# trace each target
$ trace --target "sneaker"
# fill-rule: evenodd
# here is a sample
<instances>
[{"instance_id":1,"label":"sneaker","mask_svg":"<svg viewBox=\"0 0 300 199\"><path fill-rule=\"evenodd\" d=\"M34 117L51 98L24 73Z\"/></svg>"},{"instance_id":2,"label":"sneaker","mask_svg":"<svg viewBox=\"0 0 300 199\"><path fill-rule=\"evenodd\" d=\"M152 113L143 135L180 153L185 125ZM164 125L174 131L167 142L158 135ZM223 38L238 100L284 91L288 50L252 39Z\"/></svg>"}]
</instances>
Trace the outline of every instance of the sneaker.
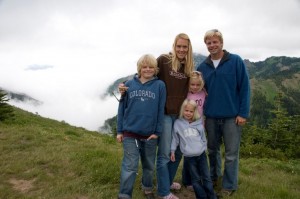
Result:
<instances>
[{"instance_id":1,"label":"sneaker","mask_svg":"<svg viewBox=\"0 0 300 199\"><path fill-rule=\"evenodd\" d=\"M217 196L220 198L231 196L234 192L234 190L229 190L223 189L219 192L218 192Z\"/></svg>"},{"instance_id":2,"label":"sneaker","mask_svg":"<svg viewBox=\"0 0 300 199\"><path fill-rule=\"evenodd\" d=\"M153 193L154 192L144 192L145 198L148 199L155 199L155 197Z\"/></svg>"},{"instance_id":3,"label":"sneaker","mask_svg":"<svg viewBox=\"0 0 300 199\"><path fill-rule=\"evenodd\" d=\"M171 193L168 195L163 197L163 199L179 199L179 198Z\"/></svg>"},{"instance_id":4,"label":"sneaker","mask_svg":"<svg viewBox=\"0 0 300 199\"><path fill-rule=\"evenodd\" d=\"M171 186L170 187L171 190L180 190L181 189L181 185L178 183L177 182L173 182Z\"/></svg>"}]
</instances>

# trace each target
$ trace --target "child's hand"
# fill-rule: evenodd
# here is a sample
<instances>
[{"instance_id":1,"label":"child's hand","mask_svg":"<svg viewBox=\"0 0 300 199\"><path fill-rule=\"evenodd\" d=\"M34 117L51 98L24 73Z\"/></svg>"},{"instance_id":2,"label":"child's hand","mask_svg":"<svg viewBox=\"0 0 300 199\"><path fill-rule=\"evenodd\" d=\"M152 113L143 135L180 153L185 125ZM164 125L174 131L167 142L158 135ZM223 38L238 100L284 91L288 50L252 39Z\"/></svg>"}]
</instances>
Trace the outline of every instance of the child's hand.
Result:
<instances>
[{"instance_id":1,"label":"child's hand","mask_svg":"<svg viewBox=\"0 0 300 199\"><path fill-rule=\"evenodd\" d=\"M172 162L175 162L175 153L173 152L171 152L170 158Z\"/></svg>"},{"instance_id":2,"label":"child's hand","mask_svg":"<svg viewBox=\"0 0 300 199\"><path fill-rule=\"evenodd\" d=\"M118 85L118 89L121 95L122 95L128 90L128 86L127 88L124 83L121 83Z\"/></svg>"},{"instance_id":3,"label":"child's hand","mask_svg":"<svg viewBox=\"0 0 300 199\"><path fill-rule=\"evenodd\" d=\"M157 135L153 134L150 136L149 137L147 140L153 139L157 139L159 137Z\"/></svg>"},{"instance_id":4,"label":"child's hand","mask_svg":"<svg viewBox=\"0 0 300 199\"><path fill-rule=\"evenodd\" d=\"M117 142L121 143L123 140L123 134L118 134L117 137Z\"/></svg>"}]
</instances>

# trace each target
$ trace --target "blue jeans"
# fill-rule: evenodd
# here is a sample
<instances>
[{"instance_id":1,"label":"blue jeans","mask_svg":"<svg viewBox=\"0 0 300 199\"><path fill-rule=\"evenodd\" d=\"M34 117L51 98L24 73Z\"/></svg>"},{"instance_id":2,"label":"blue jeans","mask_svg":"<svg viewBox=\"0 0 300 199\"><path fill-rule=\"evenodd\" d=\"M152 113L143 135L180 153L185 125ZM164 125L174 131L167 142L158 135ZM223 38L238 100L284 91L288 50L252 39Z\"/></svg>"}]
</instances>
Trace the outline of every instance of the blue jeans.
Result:
<instances>
[{"instance_id":1,"label":"blue jeans","mask_svg":"<svg viewBox=\"0 0 300 199\"><path fill-rule=\"evenodd\" d=\"M146 140L142 139L136 139L128 137L125 137L123 141L123 146L124 154L122 162L121 173L120 188L119 197L131 198L136 177L138 173L139 157L141 158L142 170L143 171L142 176L142 190L152 191L153 185L153 174L155 166L156 151L157 143L157 139Z\"/></svg>"},{"instance_id":2,"label":"blue jeans","mask_svg":"<svg viewBox=\"0 0 300 199\"><path fill-rule=\"evenodd\" d=\"M190 157L184 157L186 163L191 176L193 188L197 199L215 199L216 195L214 191L213 186L212 180L211 180L208 166L207 157L205 152L203 152L200 156Z\"/></svg>"},{"instance_id":3,"label":"blue jeans","mask_svg":"<svg viewBox=\"0 0 300 199\"><path fill-rule=\"evenodd\" d=\"M225 118L221 119L213 118L206 118L206 126L208 145L209 157L211 177L212 180L217 180L222 175L221 170L221 161L220 146L222 143L222 138L224 143L225 149L225 159L223 179L222 183L222 187L227 190L237 190L238 179L239 159L239 152L241 136L241 127L235 123L235 118Z\"/></svg>"},{"instance_id":4,"label":"blue jeans","mask_svg":"<svg viewBox=\"0 0 300 199\"><path fill-rule=\"evenodd\" d=\"M177 118L177 116L173 115L166 115L164 116L163 127L163 131L161 135L158 140L157 166L157 192L159 197L167 196L170 192L170 188L171 182L172 182L177 170L176 165L177 163L173 163L175 164L169 166L170 158L170 151L172 136L172 130L174 122ZM181 158L181 153L179 149L180 154L180 158ZM177 161L177 157L175 157L176 159ZM178 163L177 167L178 167L179 163ZM180 159L179 160L180 163Z\"/></svg>"},{"instance_id":5,"label":"blue jeans","mask_svg":"<svg viewBox=\"0 0 300 199\"><path fill-rule=\"evenodd\" d=\"M170 161L169 161L168 165L169 173L170 184L171 186L176 175L176 173L178 169L180 162L182 158L182 153L179 146L178 146L175 152L175 160L174 162ZM187 173L185 167L183 167L182 174L182 179L186 186L187 183L188 185L187 178L188 174Z\"/></svg>"},{"instance_id":6,"label":"blue jeans","mask_svg":"<svg viewBox=\"0 0 300 199\"><path fill-rule=\"evenodd\" d=\"M182 173L182 184L185 186L191 186L192 184L191 177L187 164L185 159L184 158Z\"/></svg>"}]
</instances>

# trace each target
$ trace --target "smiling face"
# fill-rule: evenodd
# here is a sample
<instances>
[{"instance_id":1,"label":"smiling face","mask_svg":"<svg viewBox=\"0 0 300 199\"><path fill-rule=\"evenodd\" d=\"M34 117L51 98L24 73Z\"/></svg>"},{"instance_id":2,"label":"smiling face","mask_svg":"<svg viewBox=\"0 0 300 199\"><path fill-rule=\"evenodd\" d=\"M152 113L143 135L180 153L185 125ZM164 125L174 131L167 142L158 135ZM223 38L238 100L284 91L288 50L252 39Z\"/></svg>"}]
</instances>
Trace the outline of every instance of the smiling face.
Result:
<instances>
[{"instance_id":1,"label":"smiling face","mask_svg":"<svg viewBox=\"0 0 300 199\"><path fill-rule=\"evenodd\" d=\"M190 79L189 88L190 92L195 93L199 92L201 88L201 84L199 80L200 79L197 79L193 78L195 79Z\"/></svg>"},{"instance_id":2,"label":"smiling face","mask_svg":"<svg viewBox=\"0 0 300 199\"><path fill-rule=\"evenodd\" d=\"M149 54L145 54L138 60L137 65L138 77L140 78L141 82L145 82L152 79L156 74L157 76L158 70L159 70L157 66L157 62L156 58L152 55Z\"/></svg>"},{"instance_id":3,"label":"smiling face","mask_svg":"<svg viewBox=\"0 0 300 199\"><path fill-rule=\"evenodd\" d=\"M180 61L184 60L187 55L189 47L189 41L185 39L179 38L176 43L175 48L176 55L177 57Z\"/></svg>"},{"instance_id":4,"label":"smiling face","mask_svg":"<svg viewBox=\"0 0 300 199\"><path fill-rule=\"evenodd\" d=\"M188 104L184 107L183 112L183 117L190 122L194 121L193 120L193 118L195 110L194 106L190 104Z\"/></svg>"},{"instance_id":5,"label":"smiling face","mask_svg":"<svg viewBox=\"0 0 300 199\"><path fill-rule=\"evenodd\" d=\"M140 74L141 74L140 78L142 82L144 82L152 79L155 74L155 68L156 67L152 66L146 64L143 64L141 67Z\"/></svg>"},{"instance_id":6,"label":"smiling face","mask_svg":"<svg viewBox=\"0 0 300 199\"><path fill-rule=\"evenodd\" d=\"M207 47L208 50L213 58L216 57L218 58L221 54L222 55L223 44L220 40L219 37L215 36L211 37L210 37L206 39L205 43Z\"/></svg>"}]
</instances>

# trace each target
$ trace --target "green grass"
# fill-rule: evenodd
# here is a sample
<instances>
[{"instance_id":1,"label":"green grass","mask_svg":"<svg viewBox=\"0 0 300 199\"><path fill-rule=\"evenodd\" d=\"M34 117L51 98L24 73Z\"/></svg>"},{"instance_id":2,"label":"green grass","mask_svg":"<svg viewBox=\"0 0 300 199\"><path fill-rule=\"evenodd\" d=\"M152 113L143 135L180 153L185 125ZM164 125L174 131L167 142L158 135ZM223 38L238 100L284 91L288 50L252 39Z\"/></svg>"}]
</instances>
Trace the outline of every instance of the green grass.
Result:
<instances>
[{"instance_id":1,"label":"green grass","mask_svg":"<svg viewBox=\"0 0 300 199\"><path fill-rule=\"evenodd\" d=\"M15 108L15 119L0 123L0 199L20 198L24 199L37 198L41 198L50 199L54 198L65 199L90 199L99 198L104 199L117 198L122 154L122 148L121 144L116 143L115 138L86 130L81 128L71 126L66 123L44 118L34 114ZM299 198L300 194L300 169L299 160L287 161L282 161L267 159L241 159L240 163L239 184L239 189L231 198ZM143 198L140 188L141 171L139 173L135 187L133 198ZM181 192L177 193L182 198L191 198L192 194L183 189ZM180 181L181 166L175 179Z\"/></svg>"},{"instance_id":2,"label":"green grass","mask_svg":"<svg viewBox=\"0 0 300 199\"><path fill-rule=\"evenodd\" d=\"M96 132L91 132L84 129L71 126L65 123L43 118L39 116L17 109L15 109L16 120L0 123L0 145L1 157L0 168L1 172L0 189L0 198L106 198L115 198L118 190L119 178L119 171L122 152L120 145L116 143L114 139L108 136L102 135ZM26 183L32 187L26 190ZM18 184L20 187L16 188Z\"/></svg>"},{"instance_id":3,"label":"green grass","mask_svg":"<svg viewBox=\"0 0 300 199\"><path fill-rule=\"evenodd\" d=\"M239 190L236 198L242 198L243 195L248 197L252 196L252 198L263 198L264 195L266 199L267 198L299 198L300 194L300 177L299 179L300 168L299 161L289 161L285 162L276 160L266 159L242 159L240 166L239 181Z\"/></svg>"}]
</instances>

